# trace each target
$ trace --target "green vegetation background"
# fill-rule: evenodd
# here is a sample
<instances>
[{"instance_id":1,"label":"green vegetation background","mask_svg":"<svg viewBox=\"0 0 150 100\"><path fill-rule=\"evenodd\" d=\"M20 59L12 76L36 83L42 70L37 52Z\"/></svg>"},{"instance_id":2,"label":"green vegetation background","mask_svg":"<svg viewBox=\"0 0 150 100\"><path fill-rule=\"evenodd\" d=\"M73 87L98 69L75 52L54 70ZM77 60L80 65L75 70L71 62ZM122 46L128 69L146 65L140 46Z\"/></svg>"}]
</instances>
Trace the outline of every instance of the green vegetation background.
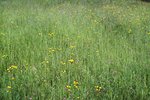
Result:
<instances>
[{"instance_id":1,"label":"green vegetation background","mask_svg":"<svg viewBox=\"0 0 150 100\"><path fill-rule=\"evenodd\" d=\"M136 0L0 0L0 100L76 100L150 100L150 4Z\"/></svg>"}]
</instances>

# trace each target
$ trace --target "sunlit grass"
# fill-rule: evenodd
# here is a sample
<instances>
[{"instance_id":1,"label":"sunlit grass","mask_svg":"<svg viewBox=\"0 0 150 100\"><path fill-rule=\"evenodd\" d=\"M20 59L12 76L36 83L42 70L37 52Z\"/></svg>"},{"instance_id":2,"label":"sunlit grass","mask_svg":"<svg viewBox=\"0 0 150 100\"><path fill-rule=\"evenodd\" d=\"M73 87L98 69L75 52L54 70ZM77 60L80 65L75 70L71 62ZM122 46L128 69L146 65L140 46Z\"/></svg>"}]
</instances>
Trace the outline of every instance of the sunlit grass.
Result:
<instances>
[{"instance_id":1,"label":"sunlit grass","mask_svg":"<svg viewBox=\"0 0 150 100\"><path fill-rule=\"evenodd\" d=\"M146 100L150 99L150 67L149 69L150 61L150 52L149 54L150 46L150 8L149 4L134 1L120 2L111 2L111 0L99 1L95 0L92 2L75 1L65 2L44 0L43 3L41 0L33 1L16 0L12 1L8 0L4 1L0 1L0 12L3 12L0 16L0 91L0 100L101 100Z\"/></svg>"}]
</instances>

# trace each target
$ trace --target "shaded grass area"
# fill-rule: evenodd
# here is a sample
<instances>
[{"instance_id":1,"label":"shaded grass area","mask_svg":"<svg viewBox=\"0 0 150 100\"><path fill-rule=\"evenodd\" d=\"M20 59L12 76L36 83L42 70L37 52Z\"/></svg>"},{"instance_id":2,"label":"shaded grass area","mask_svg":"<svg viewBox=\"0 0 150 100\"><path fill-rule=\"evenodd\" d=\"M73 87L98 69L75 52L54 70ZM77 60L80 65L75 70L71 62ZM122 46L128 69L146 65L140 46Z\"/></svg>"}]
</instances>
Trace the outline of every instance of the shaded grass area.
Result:
<instances>
[{"instance_id":1,"label":"shaded grass area","mask_svg":"<svg viewBox=\"0 0 150 100\"><path fill-rule=\"evenodd\" d=\"M96 6L92 6L99 1L94 0L92 5L89 3L78 1L74 4L75 1L66 2L54 1L26 1L22 0L19 2L16 0L12 1L6 0L1 1L0 12L3 12L0 16L0 76L0 99L3 100L24 100L28 99L39 100L59 100L63 99L68 100L73 99L86 100L97 100L101 99L106 100L144 100L150 98L150 70L149 66L150 62L150 49L149 45L150 41L150 8L148 4L139 2L133 3L134 1L126 3L127 2L112 3L111 0ZM73 81L77 81L79 85L76 87ZM17 68L11 66L13 65L17 66ZM99 90L96 86L101 87Z\"/></svg>"}]
</instances>

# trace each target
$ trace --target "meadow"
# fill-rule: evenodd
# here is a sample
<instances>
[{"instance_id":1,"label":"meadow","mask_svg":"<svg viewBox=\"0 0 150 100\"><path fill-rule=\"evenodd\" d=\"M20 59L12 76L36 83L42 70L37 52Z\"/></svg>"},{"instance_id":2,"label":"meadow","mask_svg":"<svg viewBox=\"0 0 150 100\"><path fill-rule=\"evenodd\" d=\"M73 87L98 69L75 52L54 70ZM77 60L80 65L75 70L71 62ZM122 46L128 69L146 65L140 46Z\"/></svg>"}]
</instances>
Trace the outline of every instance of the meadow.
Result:
<instances>
[{"instance_id":1,"label":"meadow","mask_svg":"<svg viewBox=\"0 0 150 100\"><path fill-rule=\"evenodd\" d=\"M0 0L0 100L150 100L150 3L142 2L138 0L63 0Z\"/></svg>"}]
</instances>

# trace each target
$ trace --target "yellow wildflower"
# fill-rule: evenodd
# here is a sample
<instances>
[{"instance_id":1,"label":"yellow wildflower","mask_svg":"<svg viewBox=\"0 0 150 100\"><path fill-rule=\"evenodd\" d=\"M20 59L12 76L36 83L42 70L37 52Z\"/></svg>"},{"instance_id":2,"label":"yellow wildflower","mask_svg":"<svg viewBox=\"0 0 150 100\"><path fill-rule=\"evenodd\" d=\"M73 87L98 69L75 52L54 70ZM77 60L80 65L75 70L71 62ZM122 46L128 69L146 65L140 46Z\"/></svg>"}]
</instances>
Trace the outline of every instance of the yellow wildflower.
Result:
<instances>
[{"instance_id":1,"label":"yellow wildflower","mask_svg":"<svg viewBox=\"0 0 150 100\"><path fill-rule=\"evenodd\" d=\"M17 66L13 65L10 67L13 69L17 69Z\"/></svg>"},{"instance_id":2,"label":"yellow wildflower","mask_svg":"<svg viewBox=\"0 0 150 100\"><path fill-rule=\"evenodd\" d=\"M73 86L77 89L78 89L80 88L76 85Z\"/></svg>"},{"instance_id":3,"label":"yellow wildflower","mask_svg":"<svg viewBox=\"0 0 150 100\"><path fill-rule=\"evenodd\" d=\"M73 83L75 88L79 89L78 88L79 82L75 80Z\"/></svg>"},{"instance_id":4,"label":"yellow wildflower","mask_svg":"<svg viewBox=\"0 0 150 100\"><path fill-rule=\"evenodd\" d=\"M7 71L10 72L10 68L8 68Z\"/></svg>"},{"instance_id":5,"label":"yellow wildflower","mask_svg":"<svg viewBox=\"0 0 150 100\"><path fill-rule=\"evenodd\" d=\"M65 72L66 74L66 70L62 70L61 73L62 76Z\"/></svg>"},{"instance_id":6,"label":"yellow wildflower","mask_svg":"<svg viewBox=\"0 0 150 100\"><path fill-rule=\"evenodd\" d=\"M95 88L96 92L100 92L102 88L99 86L95 86Z\"/></svg>"},{"instance_id":7,"label":"yellow wildflower","mask_svg":"<svg viewBox=\"0 0 150 100\"><path fill-rule=\"evenodd\" d=\"M54 48L49 48L48 51L50 53L55 52L57 50Z\"/></svg>"},{"instance_id":8,"label":"yellow wildflower","mask_svg":"<svg viewBox=\"0 0 150 100\"><path fill-rule=\"evenodd\" d=\"M67 61L71 62L69 63L74 63L74 59L71 59Z\"/></svg>"},{"instance_id":9,"label":"yellow wildflower","mask_svg":"<svg viewBox=\"0 0 150 100\"><path fill-rule=\"evenodd\" d=\"M53 49L50 51L54 52L56 50Z\"/></svg>"},{"instance_id":10,"label":"yellow wildflower","mask_svg":"<svg viewBox=\"0 0 150 100\"><path fill-rule=\"evenodd\" d=\"M71 86L69 85L67 85L66 88L68 91L71 91Z\"/></svg>"},{"instance_id":11,"label":"yellow wildflower","mask_svg":"<svg viewBox=\"0 0 150 100\"><path fill-rule=\"evenodd\" d=\"M73 83L75 85L79 85L79 82L75 80Z\"/></svg>"},{"instance_id":12,"label":"yellow wildflower","mask_svg":"<svg viewBox=\"0 0 150 100\"><path fill-rule=\"evenodd\" d=\"M46 63L48 64L49 62L47 59Z\"/></svg>"},{"instance_id":13,"label":"yellow wildflower","mask_svg":"<svg viewBox=\"0 0 150 100\"><path fill-rule=\"evenodd\" d=\"M13 88L11 86L7 86L8 90L9 89Z\"/></svg>"},{"instance_id":14,"label":"yellow wildflower","mask_svg":"<svg viewBox=\"0 0 150 100\"><path fill-rule=\"evenodd\" d=\"M54 33L49 33L47 34L51 37L54 36Z\"/></svg>"},{"instance_id":15,"label":"yellow wildflower","mask_svg":"<svg viewBox=\"0 0 150 100\"><path fill-rule=\"evenodd\" d=\"M67 85L66 88L71 89L71 86Z\"/></svg>"}]
</instances>

